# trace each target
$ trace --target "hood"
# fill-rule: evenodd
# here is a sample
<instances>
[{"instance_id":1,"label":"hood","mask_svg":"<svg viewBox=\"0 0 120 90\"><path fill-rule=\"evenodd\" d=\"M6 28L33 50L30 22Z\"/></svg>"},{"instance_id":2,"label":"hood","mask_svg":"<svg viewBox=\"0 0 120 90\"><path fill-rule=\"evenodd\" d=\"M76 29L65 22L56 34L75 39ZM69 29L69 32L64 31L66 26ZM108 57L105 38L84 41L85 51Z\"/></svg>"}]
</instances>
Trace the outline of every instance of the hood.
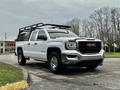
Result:
<instances>
[{"instance_id":1,"label":"hood","mask_svg":"<svg viewBox=\"0 0 120 90\"><path fill-rule=\"evenodd\" d=\"M59 37L61 38L56 38L51 40L55 41L53 40L57 41L55 40L60 41L101 41L101 40L93 38L89 38L81 37Z\"/></svg>"}]
</instances>

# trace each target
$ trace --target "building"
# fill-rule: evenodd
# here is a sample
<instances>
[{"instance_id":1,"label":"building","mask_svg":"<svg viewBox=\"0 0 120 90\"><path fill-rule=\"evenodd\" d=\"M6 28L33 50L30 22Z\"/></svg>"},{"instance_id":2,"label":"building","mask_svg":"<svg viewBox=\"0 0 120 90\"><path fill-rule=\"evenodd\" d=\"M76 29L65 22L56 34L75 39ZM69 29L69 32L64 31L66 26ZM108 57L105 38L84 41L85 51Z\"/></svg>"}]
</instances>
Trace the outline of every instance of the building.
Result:
<instances>
[{"instance_id":1,"label":"building","mask_svg":"<svg viewBox=\"0 0 120 90\"><path fill-rule=\"evenodd\" d=\"M0 41L0 54L5 53L13 53L15 50L15 41Z\"/></svg>"}]
</instances>

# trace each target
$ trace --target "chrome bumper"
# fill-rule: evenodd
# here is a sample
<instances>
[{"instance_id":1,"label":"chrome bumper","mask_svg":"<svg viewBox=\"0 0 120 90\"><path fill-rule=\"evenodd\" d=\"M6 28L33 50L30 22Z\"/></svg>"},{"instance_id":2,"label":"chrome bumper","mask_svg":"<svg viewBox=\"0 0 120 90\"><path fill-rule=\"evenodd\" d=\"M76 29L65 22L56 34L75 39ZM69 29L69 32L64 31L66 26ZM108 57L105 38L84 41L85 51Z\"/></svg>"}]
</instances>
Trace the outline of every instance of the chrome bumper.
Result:
<instances>
[{"instance_id":1,"label":"chrome bumper","mask_svg":"<svg viewBox=\"0 0 120 90\"><path fill-rule=\"evenodd\" d=\"M62 63L67 64L74 64L78 63L82 61L89 61L92 60L90 61L97 60L103 60L104 58L104 50L102 50L98 53L94 54L83 54L75 50L65 50L67 51L63 51L62 54L61 59L62 57Z\"/></svg>"}]
</instances>

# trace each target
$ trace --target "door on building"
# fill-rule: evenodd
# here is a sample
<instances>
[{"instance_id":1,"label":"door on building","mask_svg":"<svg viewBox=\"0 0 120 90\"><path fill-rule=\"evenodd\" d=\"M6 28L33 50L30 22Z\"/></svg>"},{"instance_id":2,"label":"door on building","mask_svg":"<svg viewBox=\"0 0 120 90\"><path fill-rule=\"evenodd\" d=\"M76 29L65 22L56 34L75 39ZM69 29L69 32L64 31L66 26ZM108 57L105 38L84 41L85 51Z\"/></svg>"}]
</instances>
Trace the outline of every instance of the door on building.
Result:
<instances>
[{"instance_id":1,"label":"door on building","mask_svg":"<svg viewBox=\"0 0 120 90\"><path fill-rule=\"evenodd\" d=\"M1 48L1 53L3 53L3 48Z\"/></svg>"}]
</instances>

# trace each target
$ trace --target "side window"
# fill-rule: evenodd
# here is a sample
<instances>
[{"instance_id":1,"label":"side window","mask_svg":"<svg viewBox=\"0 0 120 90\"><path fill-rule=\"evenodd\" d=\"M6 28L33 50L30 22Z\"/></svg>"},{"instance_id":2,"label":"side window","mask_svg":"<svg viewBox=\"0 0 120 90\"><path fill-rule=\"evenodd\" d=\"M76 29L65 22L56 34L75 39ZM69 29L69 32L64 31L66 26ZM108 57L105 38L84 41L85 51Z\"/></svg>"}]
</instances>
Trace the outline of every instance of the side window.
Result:
<instances>
[{"instance_id":1,"label":"side window","mask_svg":"<svg viewBox=\"0 0 120 90\"><path fill-rule=\"evenodd\" d=\"M47 36L45 32L46 31L40 30L42 31L39 31L37 38L37 40L47 40Z\"/></svg>"},{"instance_id":2,"label":"side window","mask_svg":"<svg viewBox=\"0 0 120 90\"><path fill-rule=\"evenodd\" d=\"M30 41L35 41L36 39L37 31L34 31L32 34L31 39L30 37Z\"/></svg>"},{"instance_id":3,"label":"side window","mask_svg":"<svg viewBox=\"0 0 120 90\"><path fill-rule=\"evenodd\" d=\"M19 32L19 33L18 37L16 41L28 41L29 39L30 32Z\"/></svg>"}]
</instances>

